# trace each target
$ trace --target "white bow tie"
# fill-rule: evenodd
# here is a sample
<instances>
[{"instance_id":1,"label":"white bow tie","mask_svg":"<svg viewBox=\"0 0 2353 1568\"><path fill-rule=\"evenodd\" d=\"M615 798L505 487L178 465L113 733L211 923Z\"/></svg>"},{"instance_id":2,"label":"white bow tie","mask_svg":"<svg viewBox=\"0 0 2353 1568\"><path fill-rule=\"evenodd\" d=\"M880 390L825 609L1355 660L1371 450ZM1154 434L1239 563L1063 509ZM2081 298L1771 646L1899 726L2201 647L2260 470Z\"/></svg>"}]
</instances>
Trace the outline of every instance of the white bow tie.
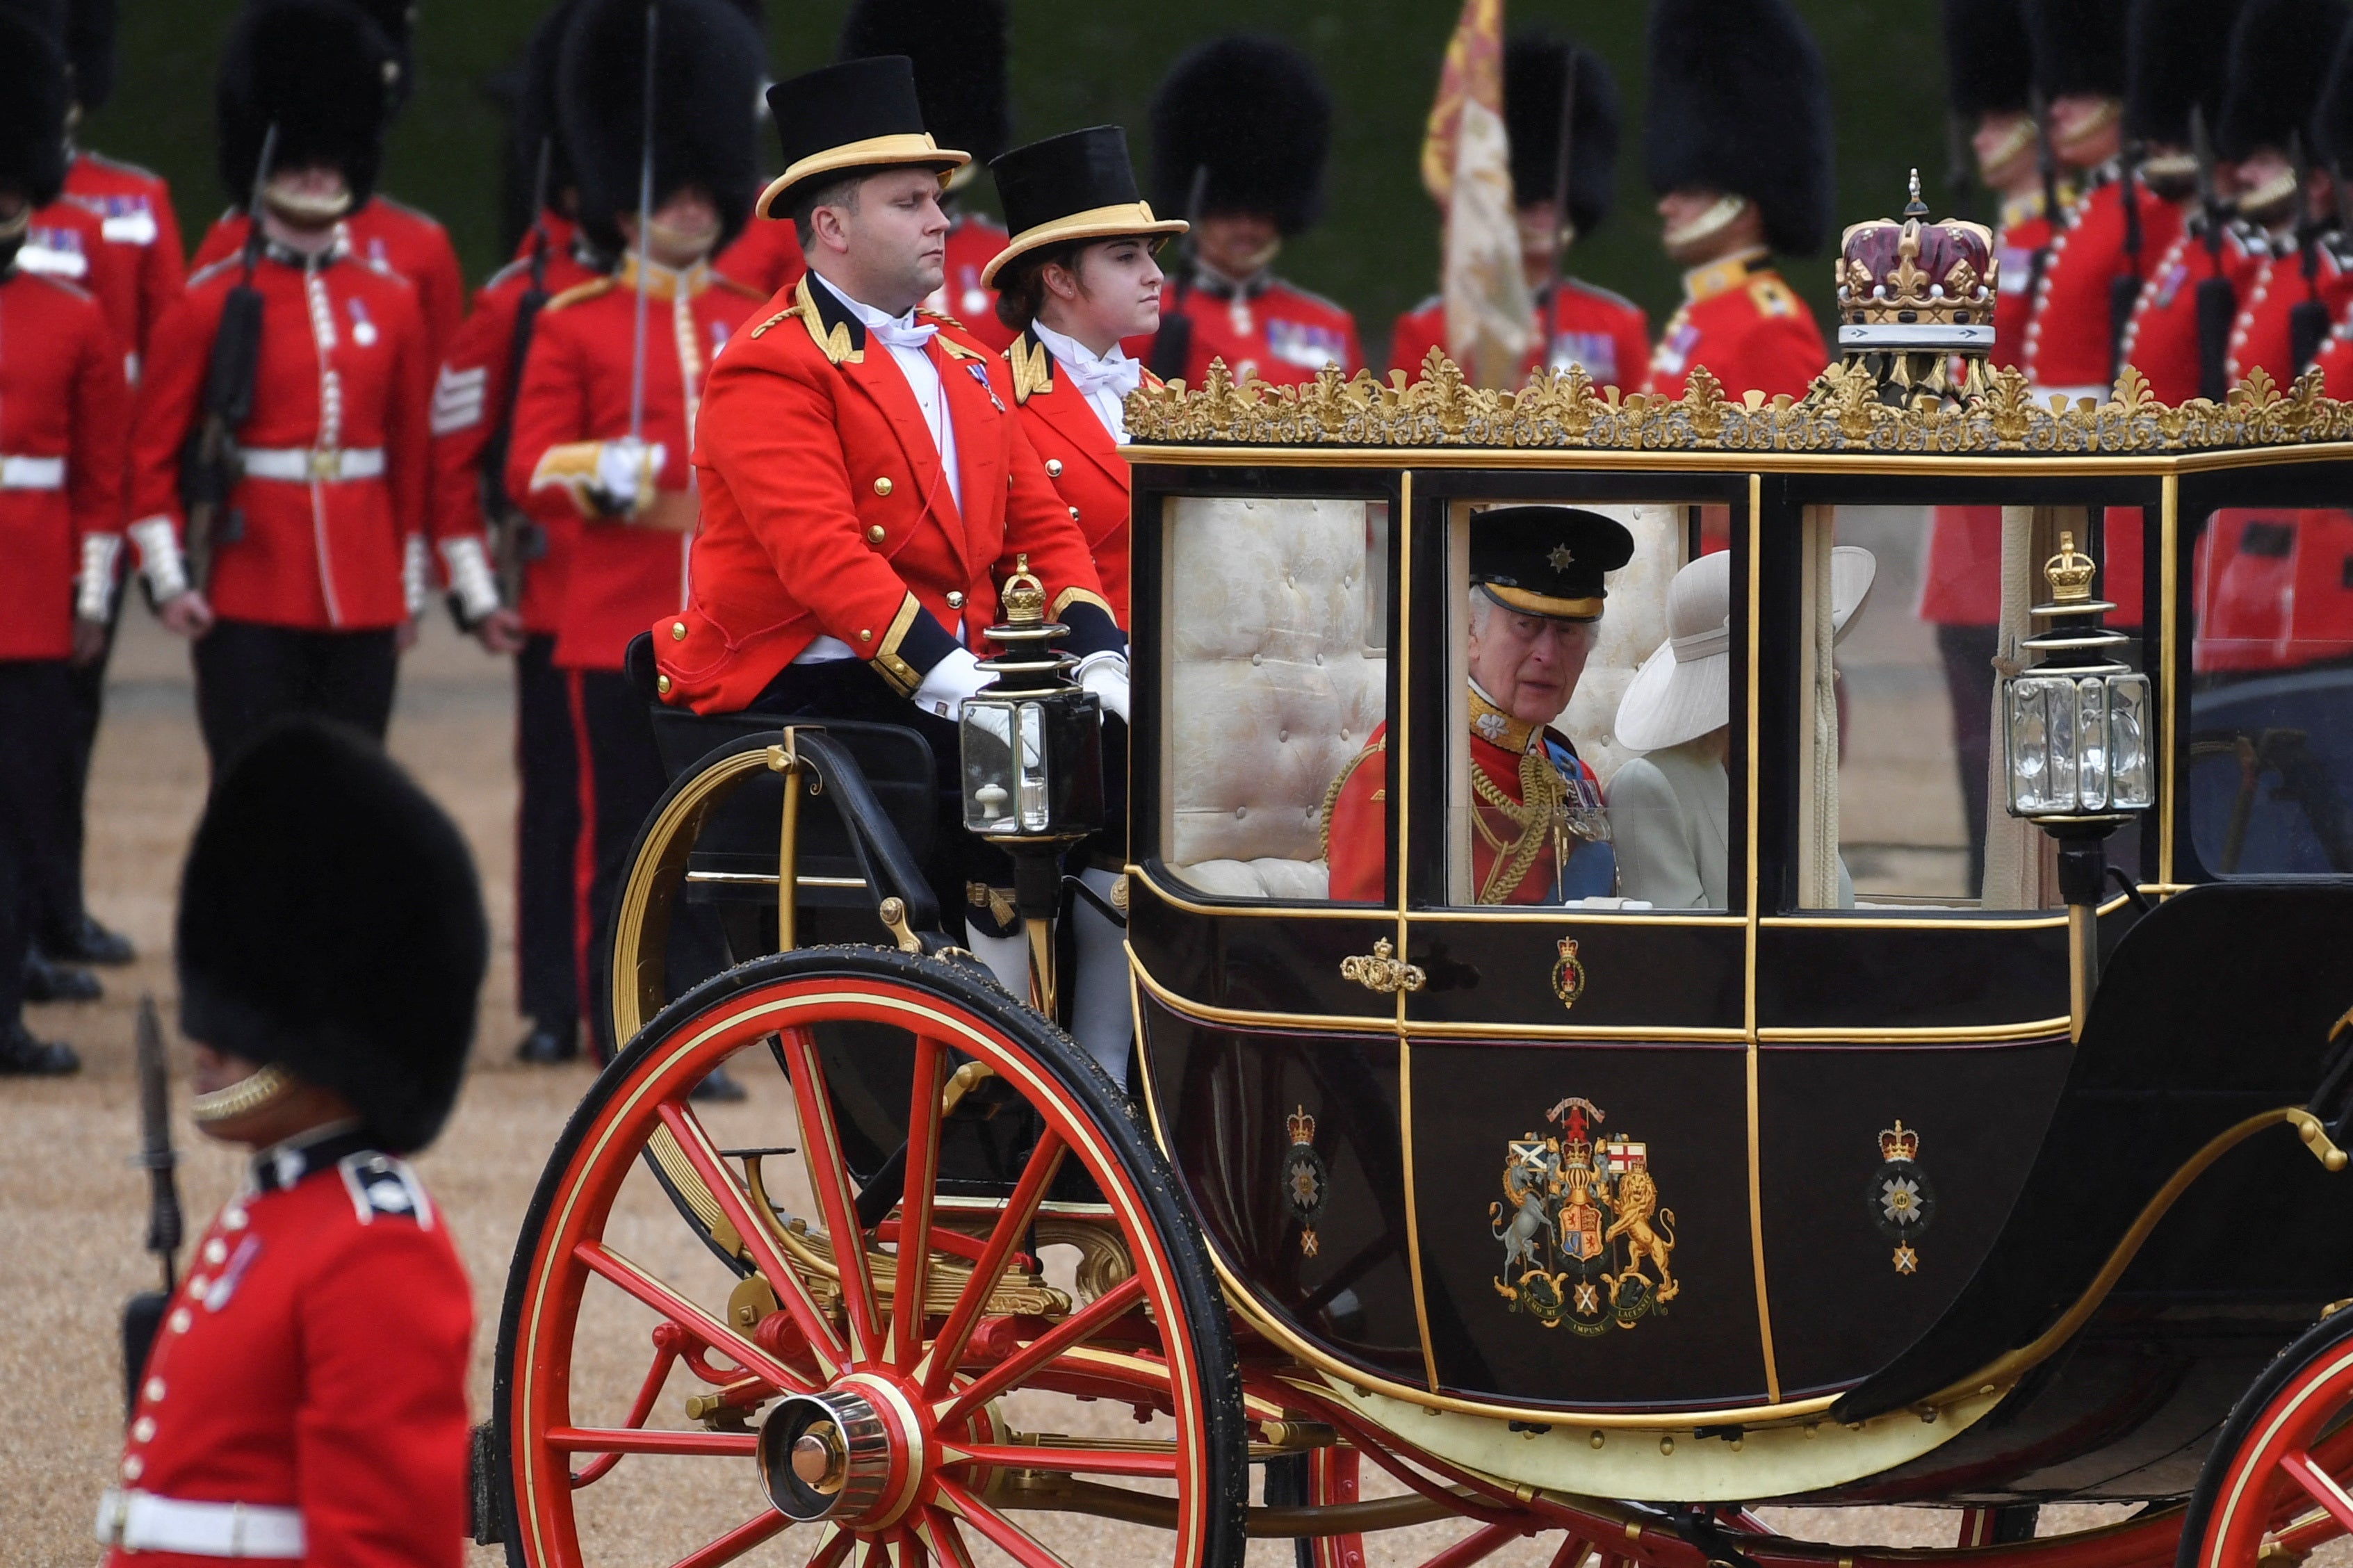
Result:
<instances>
[{"instance_id":1,"label":"white bow tie","mask_svg":"<svg viewBox=\"0 0 2353 1568\"><path fill-rule=\"evenodd\" d=\"M915 323L911 317L868 326L867 330L891 348L920 350L939 331L936 324L929 322Z\"/></svg>"},{"instance_id":2,"label":"white bow tie","mask_svg":"<svg viewBox=\"0 0 2353 1568\"><path fill-rule=\"evenodd\" d=\"M1140 384L1142 367L1140 362L1122 354L1082 363L1074 358L1065 361L1064 367L1082 392L1089 395L1106 390L1122 401Z\"/></svg>"}]
</instances>

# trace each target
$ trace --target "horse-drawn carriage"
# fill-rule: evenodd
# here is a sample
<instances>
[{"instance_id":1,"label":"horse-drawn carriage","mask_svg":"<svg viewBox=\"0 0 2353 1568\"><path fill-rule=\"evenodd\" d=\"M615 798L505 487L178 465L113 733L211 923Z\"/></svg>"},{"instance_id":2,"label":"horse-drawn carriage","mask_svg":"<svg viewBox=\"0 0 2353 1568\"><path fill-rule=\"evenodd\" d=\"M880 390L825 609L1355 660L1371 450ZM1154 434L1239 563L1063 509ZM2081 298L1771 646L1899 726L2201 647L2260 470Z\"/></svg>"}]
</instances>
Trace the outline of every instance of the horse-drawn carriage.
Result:
<instances>
[{"instance_id":1,"label":"horse-drawn carriage","mask_svg":"<svg viewBox=\"0 0 2353 1568\"><path fill-rule=\"evenodd\" d=\"M2353 1097L2353 872L2343 826L2353 754L2345 648L2284 637L2269 658L2236 661L2205 631L2218 554L2262 524L2321 547L2353 487L2353 407L2257 381L2222 405L2155 405L2128 372L2106 404L2044 406L2007 374L1958 398L1888 396L1883 365L1834 368L1805 400L1727 399L1703 371L1679 400L1599 395L1574 372L1499 396L1435 361L1419 382L1180 386L1134 398L1135 570L1124 920L1136 1027L1130 1082L1114 1082L1056 1028L1052 870L1024 884L1039 984L1017 999L950 943L922 863L933 848L932 762L911 732L659 715L676 781L645 831L613 932L613 1061L555 1149L518 1247L500 1334L493 1475L511 1562L1238 1563L1251 1538L1336 1568L1409 1538L1431 1563L1855 1563L1957 1552L1971 1564L2287 1563L2353 1528L2353 1214L2341 1143ZM1728 552L1723 897L1672 910L1622 897L1482 905L1474 881L1463 625L1469 541L1484 510L1535 502L1602 512L1635 540L1562 727L1606 787L1626 758L1614 717L1637 668L1667 637L1667 584L1688 561ZM1067 844L1092 763L1044 658L1011 658L994 751L965 748L967 809L1006 841ZM1916 608L1944 562L1934 533L1976 526L1997 599L1969 656ZM1381 896L1335 898L1331 799L1355 764L1377 768ZM1945 1546L1824 1544L1804 1509L1865 1502L1950 1507ZM1857 543L1877 559L1872 601L1839 641L1831 552ZM733 965L699 981L670 936L691 920L723 929ZM2302 571L2301 625L2353 587L2351 557ZM751 1084L747 1106L700 1108L687 1091L722 1062ZM648 1533L651 1498L704 1522ZM2111 1503L2080 1529L2036 1506Z\"/></svg>"}]
</instances>

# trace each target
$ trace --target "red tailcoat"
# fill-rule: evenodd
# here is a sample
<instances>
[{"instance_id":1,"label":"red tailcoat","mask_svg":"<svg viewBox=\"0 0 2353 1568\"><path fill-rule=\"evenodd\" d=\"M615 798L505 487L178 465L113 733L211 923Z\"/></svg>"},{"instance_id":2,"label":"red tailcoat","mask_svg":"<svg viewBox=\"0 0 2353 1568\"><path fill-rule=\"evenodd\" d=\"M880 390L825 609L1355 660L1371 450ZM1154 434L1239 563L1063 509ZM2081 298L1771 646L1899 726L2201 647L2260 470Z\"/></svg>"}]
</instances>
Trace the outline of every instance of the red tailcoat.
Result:
<instances>
[{"instance_id":1,"label":"red tailcoat","mask_svg":"<svg viewBox=\"0 0 2353 1568\"><path fill-rule=\"evenodd\" d=\"M1185 290L1181 310L1192 322L1190 350L1181 374L1190 387L1201 384L1212 358L1222 359L1237 384L1255 376L1273 385L1311 382L1327 363L1336 363L1343 374L1353 374L1364 363L1354 317L1338 304L1262 272L1259 279L1239 289L1198 282ZM1150 363L1154 338L1143 335L1124 342L1125 352ZM1161 304L1164 321L1178 311L1176 285L1164 285Z\"/></svg>"},{"instance_id":2,"label":"red tailcoat","mask_svg":"<svg viewBox=\"0 0 2353 1568\"><path fill-rule=\"evenodd\" d=\"M470 1287L446 1226L406 1163L365 1151L332 1158L350 1137L288 1153L264 1176L252 1177L198 1239L142 1372L114 1488L185 1503L234 1504L300 1512L306 1563L378 1568L459 1568L465 1559L468 1425L465 1390L472 1319ZM215 1568L223 1559L163 1551L125 1552L119 1544L106 1555L108 1568Z\"/></svg>"},{"instance_id":3,"label":"red tailcoat","mask_svg":"<svg viewBox=\"0 0 2353 1568\"><path fill-rule=\"evenodd\" d=\"M2111 280L2135 272L2135 261L2126 252L2126 183L2107 174L2069 208L2066 226L2054 238L2032 308L2026 336L2023 369L2039 389L2105 393L2112 383L2109 302ZM2178 235L2183 217L2177 206L2155 197L2136 179L2129 184L2143 237L2137 271L2145 280Z\"/></svg>"},{"instance_id":4,"label":"red tailcoat","mask_svg":"<svg viewBox=\"0 0 2353 1568\"><path fill-rule=\"evenodd\" d=\"M1989 360L1993 368L2015 367L2022 363L2024 339L2031 313L2032 282L2036 255L2050 244L2053 226L2041 211L2039 195L2005 200L1995 245L2000 268L2000 285L1995 311L1996 342Z\"/></svg>"},{"instance_id":5,"label":"red tailcoat","mask_svg":"<svg viewBox=\"0 0 2353 1568\"><path fill-rule=\"evenodd\" d=\"M2292 312L2298 302L2316 299L2333 322L2342 318L2353 301L2353 260L2339 250L2340 242L2316 244L2315 276L2308 286L2304 279L2301 256L2292 245L2263 266L2252 287L2241 289L2241 311L2233 327L2226 365L2228 375L2235 384L2261 366L2283 390L2306 367L2293 364Z\"/></svg>"},{"instance_id":6,"label":"red tailcoat","mask_svg":"<svg viewBox=\"0 0 2353 1568\"><path fill-rule=\"evenodd\" d=\"M129 403L121 353L94 297L68 283L12 268L0 274L0 660L63 660L71 653L75 589L85 538L118 535L122 521L121 491Z\"/></svg>"},{"instance_id":7,"label":"red tailcoat","mask_svg":"<svg viewBox=\"0 0 2353 1568\"><path fill-rule=\"evenodd\" d=\"M2229 509L2216 511L2193 552L2190 584L2196 628L2192 666L2200 673L2285 668L2353 655L2353 515L2342 510L2310 509Z\"/></svg>"},{"instance_id":8,"label":"red tailcoat","mask_svg":"<svg viewBox=\"0 0 2353 1568\"><path fill-rule=\"evenodd\" d=\"M487 534L481 507L481 467L488 445L514 391L512 355L516 318L532 281L528 261L518 261L503 268L477 292L472 309L448 343L434 386L431 415L435 533L443 539ZM549 633L555 631L563 566L573 531L569 522L542 521L547 552L524 567L521 613L527 631ZM570 248L550 247L543 280L550 299L599 276Z\"/></svg>"},{"instance_id":9,"label":"red tailcoat","mask_svg":"<svg viewBox=\"0 0 2353 1568\"><path fill-rule=\"evenodd\" d=\"M509 494L543 522L574 529L556 627L555 664L564 668L619 670L629 640L660 616L667 626L683 607L691 532L670 532L617 519L581 516L568 490L532 488L533 472L552 446L620 438L630 434L637 293L635 257L615 276L594 278L550 301L541 314L516 398L506 479ZM762 312L766 299L702 264L682 273L661 272L650 278L641 437L667 448L656 489L675 491L689 488L694 429L712 362L736 331Z\"/></svg>"},{"instance_id":10,"label":"red tailcoat","mask_svg":"<svg viewBox=\"0 0 2353 1568\"><path fill-rule=\"evenodd\" d=\"M1564 277L1549 299L1538 301L1535 337L1521 367L1520 385L1540 368L1565 371L1573 365L1582 368L1598 387L1614 385L1632 390L1645 373L1650 353L1646 317L1641 309L1620 295L1576 279ZM1393 331L1389 366L1415 377L1432 347L1447 353L1445 313L1443 296L1432 296L1398 319Z\"/></svg>"},{"instance_id":11,"label":"red tailcoat","mask_svg":"<svg viewBox=\"0 0 2353 1568\"><path fill-rule=\"evenodd\" d=\"M2121 360L2147 376L2155 397L2168 404L2180 404L2200 395L2200 369L2197 299L2200 283L2217 275L2228 280L2242 309L2250 300L2250 287L2269 259L2269 247L2261 234L2233 222L2225 227L2218 258L2207 245L2203 217L2193 216L2158 258L2137 298L2123 340Z\"/></svg>"},{"instance_id":12,"label":"red tailcoat","mask_svg":"<svg viewBox=\"0 0 2353 1568\"><path fill-rule=\"evenodd\" d=\"M1683 395L1691 371L1704 367L1717 379L1728 397L1736 400L1748 390L1799 396L1830 363L1830 355L1809 308L1759 252L1715 262L1684 274L1685 300L1667 323L1651 361L1644 390L1670 397Z\"/></svg>"},{"instance_id":13,"label":"red tailcoat","mask_svg":"<svg viewBox=\"0 0 2353 1568\"><path fill-rule=\"evenodd\" d=\"M924 350L938 369L956 440L963 507L951 495L930 430L899 366L822 284L804 276L789 303L737 337L713 367L697 434L702 519L691 547L689 608L653 629L667 700L704 713L740 710L819 635L836 637L905 693L962 638L976 650L997 613L997 585L1023 552L1047 591L1050 613L1073 626L1074 652L1084 605L1111 619L1085 541L1022 430L1004 363L968 335L944 325Z\"/></svg>"},{"instance_id":14,"label":"red tailcoat","mask_svg":"<svg viewBox=\"0 0 2353 1568\"><path fill-rule=\"evenodd\" d=\"M1084 395L1066 375L1059 375L1050 350L1026 331L1004 355L1023 430L1051 484L1084 535L1103 593L1121 628L1130 626L1131 469L1119 446ZM1145 372L1142 384L1154 386L1157 380Z\"/></svg>"},{"instance_id":15,"label":"red tailcoat","mask_svg":"<svg viewBox=\"0 0 2353 1568\"><path fill-rule=\"evenodd\" d=\"M754 216L735 240L713 258L713 268L737 282L759 291L764 298L791 287L806 269L806 261L797 238L796 226L788 220L770 220Z\"/></svg>"},{"instance_id":16,"label":"red tailcoat","mask_svg":"<svg viewBox=\"0 0 2353 1568\"><path fill-rule=\"evenodd\" d=\"M354 255L392 270L413 284L426 332L428 363L437 364L463 312L465 299L463 279L455 251L443 226L428 215L378 193L346 219L343 226ZM241 250L248 225L243 209L230 209L212 225L191 266L200 268Z\"/></svg>"},{"instance_id":17,"label":"red tailcoat","mask_svg":"<svg viewBox=\"0 0 2353 1568\"><path fill-rule=\"evenodd\" d=\"M943 285L923 303L925 308L955 321L993 353L1004 352L1018 335L1000 322L995 313L996 292L980 282L983 268L1009 241L1008 232L986 216L964 213L955 218L946 239Z\"/></svg>"},{"instance_id":18,"label":"red tailcoat","mask_svg":"<svg viewBox=\"0 0 2353 1568\"><path fill-rule=\"evenodd\" d=\"M339 249L308 263L287 252L266 252L253 278L265 300L252 414L237 436L240 448L384 453L380 477L244 478L232 490L228 504L244 514L244 537L216 547L209 599L227 618L312 629L362 630L391 627L407 617L402 574L405 536L425 531L428 480L427 388L432 368L412 286L388 269ZM241 261L234 258L194 274L183 299L164 320L140 394L132 447L131 516L169 521L176 537L184 525L178 485L182 441L202 418L202 395L211 349L227 296L241 277Z\"/></svg>"}]
</instances>

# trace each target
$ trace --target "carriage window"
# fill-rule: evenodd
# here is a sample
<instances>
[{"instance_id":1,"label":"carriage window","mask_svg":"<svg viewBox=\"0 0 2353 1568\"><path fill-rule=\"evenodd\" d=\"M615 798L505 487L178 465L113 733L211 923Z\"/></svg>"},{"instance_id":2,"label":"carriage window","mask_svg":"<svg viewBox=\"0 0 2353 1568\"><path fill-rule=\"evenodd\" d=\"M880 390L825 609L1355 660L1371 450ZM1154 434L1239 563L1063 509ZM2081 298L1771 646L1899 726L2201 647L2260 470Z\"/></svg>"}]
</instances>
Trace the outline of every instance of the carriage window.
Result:
<instances>
[{"instance_id":1,"label":"carriage window","mask_svg":"<svg viewBox=\"0 0 2353 1568\"><path fill-rule=\"evenodd\" d=\"M2037 909L2057 902L2055 878L2040 833L2005 812L2006 776L1992 709L2000 664L2035 627L2026 611L2045 597L2039 570L2065 530L2104 563L2097 591L2118 605L2108 623L2134 637L2124 656L2139 665L2141 516L2139 510L2000 506L1841 506L1809 510L1801 572L1806 612L1800 677L1799 904L1809 909L1894 907ZM2109 844L2112 863L2133 864L2132 842L2123 834Z\"/></svg>"},{"instance_id":2,"label":"carriage window","mask_svg":"<svg viewBox=\"0 0 2353 1568\"><path fill-rule=\"evenodd\" d=\"M1696 541L1706 549L1702 509L1671 504L1572 505L1461 502L1452 510L1451 681L1461 711L1453 731L1448 820L1450 904L1570 905L1584 909L1725 908L1727 792L1723 743L1730 715L1728 601L1698 616L1706 624L1675 644L1668 620L1669 586ZM1675 679L1675 646L1685 666Z\"/></svg>"},{"instance_id":3,"label":"carriage window","mask_svg":"<svg viewBox=\"0 0 2353 1568\"><path fill-rule=\"evenodd\" d=\"M1162 841L1169 871L1196 890L1219 896L1287 900L1377 902L1383 900L1387 813L1386 766L1388 504L1359 499L1173 498L1169 502L1166 552L1168 679Z\"/></svg>"},{"instance_id":4,"label":"carriage window","mask_svg":"<svg viewBox=\"0 0 2353 1568\"><path fill-rule=\"evenodd\" d=\"M2353 874L2353 512L2323 509L2217 509L2197 531L2187 595L2193 629L2189 715L2190 829L2200 863L2214 875Z\"/></svg>"}]
</instances>

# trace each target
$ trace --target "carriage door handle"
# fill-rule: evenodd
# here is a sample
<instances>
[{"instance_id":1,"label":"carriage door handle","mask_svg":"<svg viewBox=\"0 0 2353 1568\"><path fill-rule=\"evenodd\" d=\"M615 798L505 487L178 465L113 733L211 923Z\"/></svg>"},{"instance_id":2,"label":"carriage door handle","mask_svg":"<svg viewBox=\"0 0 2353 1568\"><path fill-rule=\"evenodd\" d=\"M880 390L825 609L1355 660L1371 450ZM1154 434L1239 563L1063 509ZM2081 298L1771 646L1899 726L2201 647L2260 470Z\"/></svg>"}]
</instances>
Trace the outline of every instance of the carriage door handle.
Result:
<instances>
[{"instance_id":1,"label":"carriage door handle","mask_svg":"<svg viewBox=\"0 0 2353 1568\"><path fill-rule=\"evenodd\" d=\"M1397 958L1390 942L1385 938L1377 941L1370 955L1350 955L1341 960L1341 977L1379 994L1421 991L1428 976L1421 967Z\"/></svg>"}]
</instances>

